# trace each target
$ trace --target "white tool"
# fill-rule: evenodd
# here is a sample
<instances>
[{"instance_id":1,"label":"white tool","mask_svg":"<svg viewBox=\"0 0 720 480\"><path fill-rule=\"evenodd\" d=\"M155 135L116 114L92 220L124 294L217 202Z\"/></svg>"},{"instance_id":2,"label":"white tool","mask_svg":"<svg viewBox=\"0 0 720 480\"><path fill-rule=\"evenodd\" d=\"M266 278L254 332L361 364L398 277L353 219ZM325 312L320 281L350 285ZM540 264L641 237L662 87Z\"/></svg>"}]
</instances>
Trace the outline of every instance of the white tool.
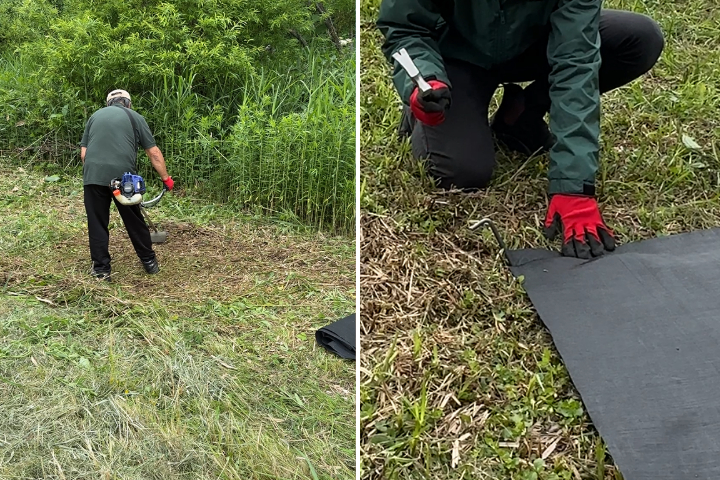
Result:
<instances>
[{"instance_id":1,"label":"white tool","mask_svg":"<svg viewBox=\"0 0 720 480\"><path fill-rule=\"evenodd\" d=\"M420 90L422 94L425 94L433 89L424 79L412 59L407 52L405 48L402 49L392 55L392 56L402 67L407 73Z\"/></svg>"}]
</instances>

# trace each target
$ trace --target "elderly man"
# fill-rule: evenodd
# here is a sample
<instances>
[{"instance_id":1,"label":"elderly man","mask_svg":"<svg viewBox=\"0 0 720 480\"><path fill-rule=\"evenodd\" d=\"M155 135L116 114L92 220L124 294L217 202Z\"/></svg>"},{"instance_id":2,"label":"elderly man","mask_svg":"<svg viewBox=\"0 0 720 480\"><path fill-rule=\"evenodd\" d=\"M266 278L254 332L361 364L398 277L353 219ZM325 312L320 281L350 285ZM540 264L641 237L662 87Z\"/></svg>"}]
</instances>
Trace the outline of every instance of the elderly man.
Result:
<instances>
[{"instance_id":1,"label":"elderly man","mask_svg":"<svg viewBox=\"0 0 720 480\"><path fill-rule=\"evenodd\" d=\"M441 188L477 189L487 187L495 166L494 136L512 150L528 155L549 151L549 204L545 219L545 233L551 240L560 233L563 238L562 255L590 258L615 249L614 235L603 221L595 197L595 179L599 161L600 95L638 78L653 67L665 46L659 26L651 18L630 12L601 9L601 0L505 0L483 1L461 0L382 0L377 26L386 38L382 49L388 59L404 47L432 89L422 95L397 63L392 78L406 107L401 132L410 134L414 157L427 161L429 171ZM502 103L492 119L488 119L489 102L500 83L505 85ZM533 82L523 89L518 83ZM543 118L549 112L549 127Z\"/></svg>"},{"instance_id":2,"label":"elderly man","mask_svg":"<svg viewBox=\"0 0 720 480\"><path fill-rule=\"evenodd\" d=\"M150 231L143 217L139 205L121 205L114 197L110 188L111 180L122 176L126 172L137 174L136 164L138 145L142 146L165 186L171 190L174 185L173 179L168 175L163 155L158 147L145 119L132 109L130 94L123 90L114 90L106 97L106 106L95 112L87 122L81 142L81 157L83 164L84 201L88 225L89 243L92 262L92 276L109 282L111 273L111 260L109 252L109 221L111 198L115 204L122 219L135 251L147 273L154 274L160 270L152 245Z\"/></svg>"}]
</instances>

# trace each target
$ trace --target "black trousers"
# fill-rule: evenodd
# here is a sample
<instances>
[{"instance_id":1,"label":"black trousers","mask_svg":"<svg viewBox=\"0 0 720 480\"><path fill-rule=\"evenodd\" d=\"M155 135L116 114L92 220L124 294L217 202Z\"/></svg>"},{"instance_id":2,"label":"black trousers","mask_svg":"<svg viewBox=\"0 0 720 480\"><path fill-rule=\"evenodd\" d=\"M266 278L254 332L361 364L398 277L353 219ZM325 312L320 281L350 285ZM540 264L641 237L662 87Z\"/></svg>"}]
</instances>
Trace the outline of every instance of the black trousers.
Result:
<instances>
[{"instance_id":1,"label":"black trousers","mask_svg":"<svg viewBox=\"0 0 720 480\"><path fill-rule=\"evenodd\" d=\"M111 272L111 258L109 252L109 232L108 228L110 215L110 208L111 200L115 203L137 255L141 260L146 261L154 259L155 255L153 248L149 229L143 217L139 205L125 206L115 200L108 186L94 185L84 185L84 201L88 224L89 243L93 269L98 272Z\"/></svg>"},{"instance_id":2,"label":"black trousers","mask_svg":"<svg viewBox=\"0 0 720 480\"><path fill-rule=\"evenodd\" d=\"M550 110L549 79L550 69L546 54L547 41L536 44L516 59L488 70L467 63L446 61L446 70L453 87L451 108L447 111L445 121L437 126L429 126L413 121L411 140L414 158L426 160L430 175L436 179L440 188L483 189L489 183L496 163L493 139L488 119L489 104L498 86L504 83L532 82L525 90L525 97L530 104L525 107L538 110L542 116ZM657 61L664 47L664 40L659 25L649 17L631 12L612 10L603 10L600 22L601 46L600 91L604 93L624 85L648 72Z\"/></svg>"}]
</instances>

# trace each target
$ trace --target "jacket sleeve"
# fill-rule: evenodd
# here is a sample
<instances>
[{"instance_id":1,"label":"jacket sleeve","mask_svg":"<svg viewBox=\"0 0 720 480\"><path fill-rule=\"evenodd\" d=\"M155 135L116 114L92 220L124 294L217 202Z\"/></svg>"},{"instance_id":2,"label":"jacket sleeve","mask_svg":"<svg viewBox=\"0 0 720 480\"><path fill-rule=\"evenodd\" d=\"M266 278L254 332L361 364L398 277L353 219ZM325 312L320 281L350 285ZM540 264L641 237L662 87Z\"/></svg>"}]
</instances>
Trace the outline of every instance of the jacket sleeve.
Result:
<instances>
[{"instance_id":1,"label":"jacket sleeve","mask_svg":"<svg viewBox=\"0 0 720 480\"><path fill-rule=\"evenodd\" d=\"M441 30L441 17L432 0L382 0L377 23L379 29L386 39L381 48L385 56L394 66L393 73L393 82L403 102L407 105L415 86L411 79L398 63L392 58L392 54L404 48L413 60L422 76L427 80L437 79L450 86L438 45L438 41Z\"/></svg>"},{"instance_id":2,"label":"jacket sleeve","mask_svg":"<svg viewBox=\"0 0 720 480\"><path fill-rule=\"evenodd\" d=\"M549 193L594 193L595 177L598 168L600 121L599 69L601 64L599 24L602 0L560 0L558 8L551 15L551 32L548 47L548 58L550 66L550 128L556 138L556 143L550 153L549 184Z\"/></svg>"}]
</instances>

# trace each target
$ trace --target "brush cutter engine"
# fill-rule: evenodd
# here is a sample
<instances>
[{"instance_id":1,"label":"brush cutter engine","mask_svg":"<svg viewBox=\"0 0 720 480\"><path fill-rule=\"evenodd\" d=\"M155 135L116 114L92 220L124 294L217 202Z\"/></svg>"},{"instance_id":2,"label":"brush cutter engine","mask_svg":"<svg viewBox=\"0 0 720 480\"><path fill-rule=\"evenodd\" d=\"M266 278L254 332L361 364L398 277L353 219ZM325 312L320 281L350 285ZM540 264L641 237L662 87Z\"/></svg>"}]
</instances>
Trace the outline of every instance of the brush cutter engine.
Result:
<instances>
[{"instance_id":1,"label":"brush cutter engine","mask_svg":"<svg viewBox=\"0 0 720 480\"><path fill-rule=\"evenodd\" d=\"M142 203L142 196L146 191L144 179L140 176L125 172L122 177L111 180L110 184L110 188L114 196L118 202L124 205L136 205Z\"/></svg>"},{"instance_id":2,"label":"brush cutter engine","mask_svg":"<svg viewBox=\"0 0 720 480\"><path fill-rule=\"evenodd\" d=\"M154 198L147 201L143 201L143 195L146 191L144 179L140 176L125 172L122 177L113 179L110 183L110 188L114 197L120 204L128 206L139 205L142 214L150 226L151 230L150 234L152 243L164 243L167 239L167 232L163 231L158 231L150 219L145 210L158 204L164 194L169 189L165 185L160 193Z\"/></svg>"}]
</instances>

